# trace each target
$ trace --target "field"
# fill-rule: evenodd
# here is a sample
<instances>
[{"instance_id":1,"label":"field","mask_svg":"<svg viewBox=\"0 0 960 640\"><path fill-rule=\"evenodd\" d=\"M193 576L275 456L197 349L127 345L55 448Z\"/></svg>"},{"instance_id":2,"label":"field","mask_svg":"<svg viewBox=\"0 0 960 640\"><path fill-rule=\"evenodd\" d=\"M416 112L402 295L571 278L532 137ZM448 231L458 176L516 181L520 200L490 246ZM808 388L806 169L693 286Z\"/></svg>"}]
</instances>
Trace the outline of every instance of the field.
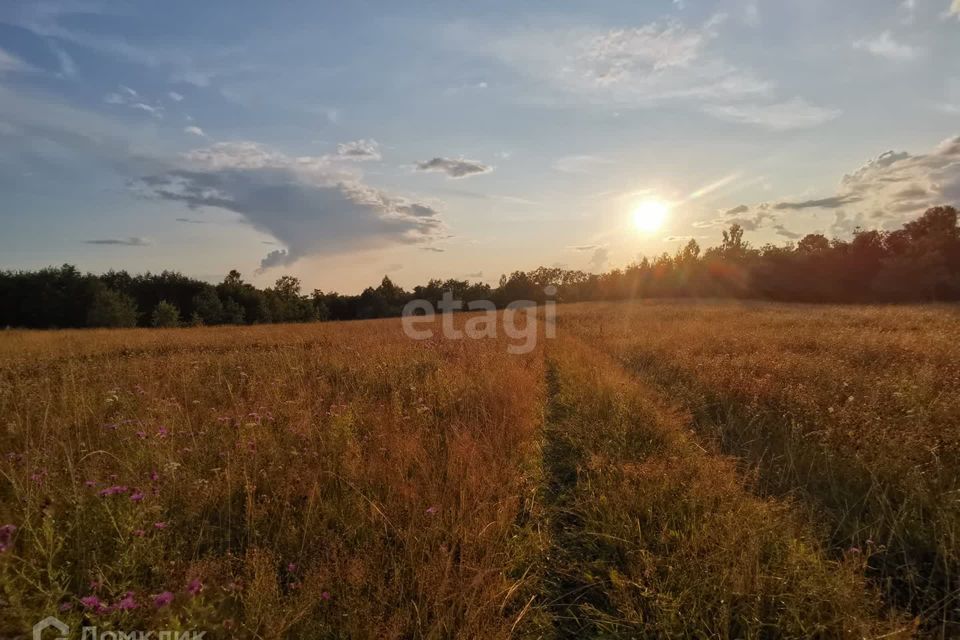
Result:
<instances>
[{"instance_id":1,"label":"field","mask_svg":"<svg viewBox=\"0 0 960 640\"><path fill-rule=\"evenodd\" d=\"M748 303L640 302L560 305L556 339L541 339L530 353L511 355L507 338L410 340L397 320L220 328L0 333L0 599L0 637L27 635L35 622L54 614L73 629L205 631L208 638L858 638L957 637L960 627L960 317L955 307L838 307Z\"/></svg>"}]
</instances>

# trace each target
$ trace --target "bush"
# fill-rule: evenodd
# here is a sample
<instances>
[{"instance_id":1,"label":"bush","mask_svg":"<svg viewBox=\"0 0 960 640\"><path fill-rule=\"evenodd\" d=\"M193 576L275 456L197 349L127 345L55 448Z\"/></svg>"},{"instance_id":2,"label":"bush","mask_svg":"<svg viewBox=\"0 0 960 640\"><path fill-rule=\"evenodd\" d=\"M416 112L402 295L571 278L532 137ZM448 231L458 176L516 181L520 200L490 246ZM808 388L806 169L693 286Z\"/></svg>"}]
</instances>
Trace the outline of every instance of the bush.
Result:
<instances>
[{"instance_id":1,"label":"bush","mask_svg":"<svg viewBox=\"0 0 960 640\"><path fill-rule=\"evenodd\" d=\"M164 328L178 327L180 324L180 316L179 309L173 304L163 300L158 303L153 312L151 323L153 327Z\"/></svg>"},{"instance_id":2,"label":"bush","mask_svg":"<svg viewBox=\"0 0 960 640\"><path fill-rule=\"evenodd\" d=\"M97 291L94 295L92 303L87 315L87 325L93 327L108 327L115 328L135 326L137 321L137 309L134 300L130 297L111 289L104 288Z\"/></svg>"}]
</instances>

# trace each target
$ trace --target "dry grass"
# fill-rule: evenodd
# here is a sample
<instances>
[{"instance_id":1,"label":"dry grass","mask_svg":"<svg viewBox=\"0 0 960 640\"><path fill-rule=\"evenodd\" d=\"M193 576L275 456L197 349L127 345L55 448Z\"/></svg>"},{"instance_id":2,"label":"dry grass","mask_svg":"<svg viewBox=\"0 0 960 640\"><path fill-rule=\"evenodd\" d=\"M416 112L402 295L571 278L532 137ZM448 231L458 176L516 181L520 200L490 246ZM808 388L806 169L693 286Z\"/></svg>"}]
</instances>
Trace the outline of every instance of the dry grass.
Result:
<instances>
[{"instance_id":1,"label":"dry grass","mask_svg":"<svg viewBox=\"0 0 960 640\"><path fill-rule=\"evenodd\" d=\"M916 623L900 611L919 613L925 631L946 638L954 629L958 540L958 317L950 308L900 309L665 303L561 306L558 337L524 356L507 353L508 339L411 341L396 320L312 325L117 331L6 332L0 335L0 524L17 525L0 533L0 636L16 636L52 612L76 627L85 622L107 629L198 629L218 638L505 638L509 637L870 638L912 636Z\"/></svg>"},{"instance_id":2,"label":"dry grass","mask_svg":"<svg viewBox=\"0 0 960 640\"><path fill-rule=\"evenodd\" d=\"M21 632L52 611L76 626L84 618L106 629L193 627L236 637L505 637L519 615L524 537L514 523L526 490L525 475L541 416L542 356L512 357L496 340L422 343L406 339L395 320L357 324L158 331L19 333L4 336L0 413L4 418L0 521L18 525L14 546L1 559L3 634ZM79 599L93 595L112 608L131 591L138 608L97 613ZM151 596L168 591L176 596L172 605L156 608ZM198 595L189 592L194 579L203 587Z\"/></svg>"},{"instance_id":3,"label":"dry grass","mask_svg":"<svg viewBox=\"0 0 960 640\"><path fill-rule=\"evenodd\" d=\"M960 632L960 416L960 341L960 315L954 307L847 307L724 303L710 304L654 303L568 307L563 314L561 328L596 344L688 406L697 414L699 430L722 450L744 459L759 471L761 491L796 495L819 510L831 530L835 555L853 548L870 555L871 574L884 588L890 600L921 615L931 632L948 636Z\"/></svg>"}]
</instances>

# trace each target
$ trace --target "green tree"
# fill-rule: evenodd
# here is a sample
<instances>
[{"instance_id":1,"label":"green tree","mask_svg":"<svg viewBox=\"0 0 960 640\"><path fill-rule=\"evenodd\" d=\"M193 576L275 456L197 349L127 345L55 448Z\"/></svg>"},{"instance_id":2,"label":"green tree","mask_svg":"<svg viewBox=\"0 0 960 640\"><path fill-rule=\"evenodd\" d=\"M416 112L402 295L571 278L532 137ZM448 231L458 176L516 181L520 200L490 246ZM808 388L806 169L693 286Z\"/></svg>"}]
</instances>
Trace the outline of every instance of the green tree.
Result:
<instances>
[{"instance_id":1,"label":"green tree","mask_svg":"<svg viewBox=\"0 0 960 640\"><path fill-rule=\"evenodd\" d=\"M135 302L130 297L108 288L102 288L95 293L87 314L87 325L93 327L110 327L115 328L136 326L138 313Z\"/></svg>"},{"instance_id":2,"label":"green tree","mask_svg":"<svg viewBox=\"0 0 960 640\"><path fill-rule=\"evenodd\" d=\"M174 304L170 303L165 300L161 300L154 309L151 319L152 326L160 328L165 328L178 327L180 324L180 314L179 310Z\"/></svg>"}]
</instances>

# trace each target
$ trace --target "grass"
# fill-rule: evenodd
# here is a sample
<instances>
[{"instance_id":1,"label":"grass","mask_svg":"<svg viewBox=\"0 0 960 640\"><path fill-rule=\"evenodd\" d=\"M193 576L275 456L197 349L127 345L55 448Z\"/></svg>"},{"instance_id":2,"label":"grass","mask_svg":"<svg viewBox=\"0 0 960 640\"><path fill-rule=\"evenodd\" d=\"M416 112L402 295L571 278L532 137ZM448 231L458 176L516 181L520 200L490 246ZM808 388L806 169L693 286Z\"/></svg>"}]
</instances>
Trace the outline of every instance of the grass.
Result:
<instances>
[{"instance_id":1,"label":"grass","mask_svg":"<svg viewBox=\"0 0 960 640\"><path fill-rule=\"evenodd\" d=\"M262 638L808 638L951 637L956 609L958 412L957 315L949 308L889 308L670 303L568 305L560 308L558 335L524 356L507 353L508 339L410 341L397 320L174 330L10 331L0 334L0 526L0 575L0 636L18 636L47 615L105 630L197 629L213 637Z\"/></svg>"}]
</instances>

